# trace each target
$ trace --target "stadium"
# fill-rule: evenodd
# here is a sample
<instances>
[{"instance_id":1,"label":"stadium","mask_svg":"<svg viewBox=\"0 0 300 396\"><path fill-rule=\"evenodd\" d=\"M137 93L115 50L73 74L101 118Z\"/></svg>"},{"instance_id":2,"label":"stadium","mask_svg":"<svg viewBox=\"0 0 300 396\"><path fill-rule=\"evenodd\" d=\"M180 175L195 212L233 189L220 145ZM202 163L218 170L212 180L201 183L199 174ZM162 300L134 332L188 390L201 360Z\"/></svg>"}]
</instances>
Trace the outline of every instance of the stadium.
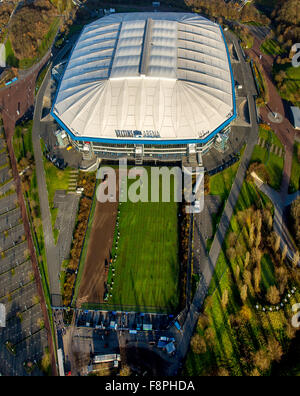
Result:
<instances>
[{"instance_id":1,"label":"stadium","mask_svg":"<svg viewBox=\"0 0 300 396\"><path fill-rule=\"evenodd\" d=\"M68 134L72 145L79 151L92 154L104 159L117 159L124 156L138 163L149 160L162 161L176 161L206 153L213 146L223 151L230 132L230 124L236 117L235 88L229 53L223 32L219 25L197 14L185 13L157 13L146 13L112 14L85 26L71 54L59 83L51 113L55 120Z\"/></svg>"}]
</instances>

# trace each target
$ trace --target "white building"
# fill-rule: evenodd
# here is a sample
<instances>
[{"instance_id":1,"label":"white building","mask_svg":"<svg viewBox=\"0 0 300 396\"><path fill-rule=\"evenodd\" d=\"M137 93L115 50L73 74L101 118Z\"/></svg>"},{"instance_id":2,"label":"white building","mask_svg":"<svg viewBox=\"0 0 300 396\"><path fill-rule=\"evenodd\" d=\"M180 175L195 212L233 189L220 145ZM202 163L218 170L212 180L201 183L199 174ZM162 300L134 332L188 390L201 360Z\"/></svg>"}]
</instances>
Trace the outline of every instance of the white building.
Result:
<instances>
[{"instance_id":1,"label":"white building","mask_svg":"<svg viewBox=\"0 0 300 396\"><path fill-rule=\"evenodd\" d=\"M51 113L56 120L69 134L75 147L82 151L87 144L91 151L103 158L138 157L144 159L177 160L189 154L189 148L203 153L209 149L218 135L228 136L230 124L236 117L236 109L234 83L228 49L220 26L199 15L184 13L152 13L112 14L85 26L73 50L58 89L56 98Z\"/></svg>"}]
</instances>

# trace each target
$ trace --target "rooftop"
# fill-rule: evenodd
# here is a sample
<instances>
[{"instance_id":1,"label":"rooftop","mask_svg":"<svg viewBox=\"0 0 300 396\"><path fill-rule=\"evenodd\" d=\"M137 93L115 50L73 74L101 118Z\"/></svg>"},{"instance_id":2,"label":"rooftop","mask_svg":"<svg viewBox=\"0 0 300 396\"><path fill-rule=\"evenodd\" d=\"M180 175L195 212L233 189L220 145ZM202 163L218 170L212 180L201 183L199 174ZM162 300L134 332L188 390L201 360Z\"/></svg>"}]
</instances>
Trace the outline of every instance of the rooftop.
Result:
<instances>
[{"instance_id":1,"label":"rooftop","mask_svg":"<svg viewBox=\"0 0 300 396\"><path fill-rule=\"evenodd\" d=\"M230 62L222 31L218 25L199 15L182 13L132 13L128 14L114 14L100 19L86 26L83 30L73 50L60 85L52 114L76 139L83 140L139 139L157 141L170 140L179 141L191 139L205 139L222 125L231 120L235 113L235 104Z\"/></svg>"}]
</instances>

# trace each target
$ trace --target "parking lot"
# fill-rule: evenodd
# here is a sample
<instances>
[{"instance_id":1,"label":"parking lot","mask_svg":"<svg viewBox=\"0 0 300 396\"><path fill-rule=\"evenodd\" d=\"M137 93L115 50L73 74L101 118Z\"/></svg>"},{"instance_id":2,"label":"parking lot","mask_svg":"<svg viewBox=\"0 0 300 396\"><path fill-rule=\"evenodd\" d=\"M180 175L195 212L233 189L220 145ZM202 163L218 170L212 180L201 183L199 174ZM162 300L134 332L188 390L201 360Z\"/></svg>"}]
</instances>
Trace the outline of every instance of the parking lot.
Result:
<instances>
[{"instance_id":1,"label":"parking lot","mask_svg":"<svg viewBox=\"0 0 300 396\"><path fill-rule=\"evenodd\" d=\"M44 327L44 318L41 307L40 301L29 252L20 210L11 173L10 164L3 139L0 139L0 151L2 147L0 158L0 167L4 166L0 171L0 184L5 183L5 190L1 189L2 195L0 201L0 303L4 304L6 312L6 327L0 329L0 375L11 375L15 376L32 375L43 375L38 367L48 345L47 332Z\"/></svg>"},{"instance_id":2,"label":"parking lot","mask_svg":"<svg viewBox=\"0 0 300 396\"><path fill-rule=\"evenodd\" d=\"M8 229L10 229L20 224L21 218L21 213L19 208L16 208L12 210L7 212L2 215L0 215L0 233Z\"/></svg>"}]
</instances>

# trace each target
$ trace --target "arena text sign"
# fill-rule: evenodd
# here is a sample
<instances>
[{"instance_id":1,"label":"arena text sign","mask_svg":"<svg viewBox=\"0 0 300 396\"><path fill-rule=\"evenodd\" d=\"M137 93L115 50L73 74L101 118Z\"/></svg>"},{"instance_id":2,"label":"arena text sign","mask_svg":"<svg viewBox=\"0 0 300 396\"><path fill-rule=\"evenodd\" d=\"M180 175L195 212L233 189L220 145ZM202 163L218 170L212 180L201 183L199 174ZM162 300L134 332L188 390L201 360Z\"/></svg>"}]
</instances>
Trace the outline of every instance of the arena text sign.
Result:
<instances>
[{"instance_id":1,"label":"arena text sign","mask_svg":"<svg viewBox=\"0 0 300 396\"><path fill-rule=\"evenodd\" d=\"M140 131L142 130L115 130L115 133L118 138L160 138L160 135L158 131L150 130Z\"/></svg>"}]
</instances>

